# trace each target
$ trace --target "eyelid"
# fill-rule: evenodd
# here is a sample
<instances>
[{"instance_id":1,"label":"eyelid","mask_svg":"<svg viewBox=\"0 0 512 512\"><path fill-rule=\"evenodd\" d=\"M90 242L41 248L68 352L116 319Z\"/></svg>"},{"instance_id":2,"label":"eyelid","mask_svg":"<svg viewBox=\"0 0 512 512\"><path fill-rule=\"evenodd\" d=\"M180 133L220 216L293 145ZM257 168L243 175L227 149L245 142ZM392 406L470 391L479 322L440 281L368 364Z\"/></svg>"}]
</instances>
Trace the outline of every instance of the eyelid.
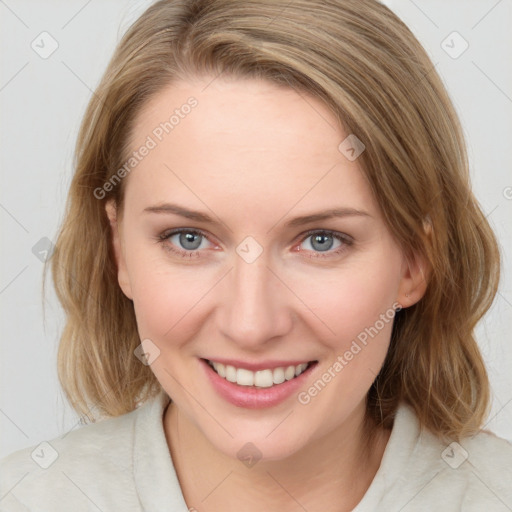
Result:
<instances>
[{"instance_id":1,"label":"eyelid","mask_svg":"<svg viewBox=\"0 0 512 512\"><path fill-rule=\"evenodd\" d=\"M183 233L189 233L196 234L201 236L207 240L212 244L217 245L221 245L216 242L212 241L212 236L201 229L197 228L188 228L176 228L165 230L161 234L157 236L157 240L164 243L168 241L170 237L176 234ZM200 252L200 250L195 250L193 251L185 251L189 253ZM184 251L184 249L176 248L177 251Z\"/></svg>"},{"instance_id":2,"label":"eyelid","mask_svg":"<svg viewBox=\"0 0 512 512\"><path fill-rule=\"evenodd\" d=\"M325 254L321 251L296 250L296 252L312 253L311 258L325 258L334 257L342 252L354 243L354 239L345 233L323 228L314 228L302 233L295 238L294 244L301 243L311 236L317 234L325 234L334 238L343 243L341 247L335 250L325 251ZM165 244L171 236L182 232L197 234L201 236L212 243L211 236L202 229L196 228L180 227L166 230L157 236L157 241ZM172 246L166 249L181 255L194 255L198 256L204 251L199 249L193 250L187 250ZM217 242L215 245L219 245Z\"/></svg>"},{"instance_id":3,"label":"eyelid","mask_svg":"<svg viewBox=\"0 0 512 512\"><path fill-rule=\"evenodd\" d=\"M188 233L192 233L201 235L211 241L212 236L203 230L198 228L178 227L180 228L173 228L165 230L159 235L159 238L164 239L168 238L175 234L184 232Z\"/></svg>"},{"instance_id":4,"label":"eyelid","mask_svg":"<svg viewBox=\"0 0 512 512\"><path fill-rule=\"evenodd\" d=\"M319 233L325 233L334 236L338 236L346 241L353 241L352 237L345 233L334 230L322 228L314 228L300 234L294 239L302 241L309 236ZM174 234L182 232L189 232L202 235L206 238L211 241L212 235L199 228L193 228L182 227L178 228L174 228L163 231L159 238L164 239Z\"/></svg>"},{"instance_id":5,"label":"eyelid","mask_svg":"<svg viewBox=\"0 0 512 512\"><path fill-rule=\"evenodd\" d=\"M297 240L301 244L311 236L317 234L325 234L340 241L342 245L336 249L325 251L312 251L299 249L295 249L296 252L301 252L310 259L322 260L322 259L326 260L333 259L340 256L349 248L354 244L354 239L345 233L333 230L320 228L315 228L300 234Z\"/></svg>"},{"instance_id":6,"label":"eyelid","mask_svg":"<svg viewBox=\"0 0 512 512\"><path fill-rule=\"evenodd\" d=\"M318 233L325 234L342 240L345 242L349 243L353 242L353 238L346 234L345 233L328 229L316 228L307 231L298 236L297 240L303 241L310 236Z\"/></svg>"}]
</instances>

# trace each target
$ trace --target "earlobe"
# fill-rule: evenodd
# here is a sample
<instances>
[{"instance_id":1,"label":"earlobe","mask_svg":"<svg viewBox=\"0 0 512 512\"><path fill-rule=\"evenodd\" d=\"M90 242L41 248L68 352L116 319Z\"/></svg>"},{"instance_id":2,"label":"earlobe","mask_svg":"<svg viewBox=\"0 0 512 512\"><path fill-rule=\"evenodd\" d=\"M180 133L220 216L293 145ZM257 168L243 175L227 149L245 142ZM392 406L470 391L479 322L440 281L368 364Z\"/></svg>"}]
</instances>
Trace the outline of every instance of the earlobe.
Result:
<instances>
[{"instance_id":1,"label":"earlobe","mask_svg":"<svg viewBox=\"0 0 512 512\"><path fill-rule=\"evenodd\" d=\"M106 202L105 208L109 221L111 229L113 250L114 250L115 261L117 268L118 282L120 287L123 292L129 299L133 300L128 272L127 271L126 263L122 247L122 242L120 232L120 227L118 221L116 202L112 199Z\"/></svg>"},{"instance_id":2,"label":"earlobe","mask_svg":"<svg viewBox=\"0 0 512 512\"><path fill-rule=\"evenodd\" d=\"M397 300L403 308L410 307L419 301L425 294L428 284L428 265L425 257L417 253L415 253L404 259L404 268L402 278L399 289Z\"/></svg>"}]
</instances>

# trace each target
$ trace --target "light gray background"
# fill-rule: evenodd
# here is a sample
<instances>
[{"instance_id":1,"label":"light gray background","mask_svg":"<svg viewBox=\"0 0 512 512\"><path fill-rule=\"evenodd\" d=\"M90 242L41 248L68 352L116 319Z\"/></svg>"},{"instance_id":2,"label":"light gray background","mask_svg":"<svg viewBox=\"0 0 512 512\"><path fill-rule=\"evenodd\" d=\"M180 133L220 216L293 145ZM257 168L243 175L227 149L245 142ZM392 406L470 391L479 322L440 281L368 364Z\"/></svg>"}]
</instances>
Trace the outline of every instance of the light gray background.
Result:
<instances>
[{"instance_id":1,"label":"light gray background","mask_svg":"<svg viewBox=\"0 0 512 512\"><path fill-rule=\"evenodd\" d=\"M121 35L150 2L113 0L31 1L0 0L1 73L0 78L1 133L0 246L1 381L0 410L0 457L15 450L49 440L79 426L79 419L66 402L58 384L56 373L56 355L63 316L50 284L44 325L41 295L42 263L32 252L33 246L44 236L54 241L64 210L65 199L72 173L72 156L78 127L86 105ZM435 67L446 83L464 127L468 144L474 190L500 240L503 254L503 278L498 296L492 309L477 329L478 339L488 367L493 391L493 407L487 428L512 441L512 347L510 336L512 329L511 258L512 181L510 144L512 133L512 37L510 27L512 0L388 0L387 4L405 21L428 51ZM30 46L45 30L59 45L52 55L44 59ZM457 35L448 37L455 30L470 46L457 59L448 55L441 45L448 45L452 54L459 51L463 42ZM49 48L50 40L46 38L45 49Z\"/></svg>"}]
</instances>

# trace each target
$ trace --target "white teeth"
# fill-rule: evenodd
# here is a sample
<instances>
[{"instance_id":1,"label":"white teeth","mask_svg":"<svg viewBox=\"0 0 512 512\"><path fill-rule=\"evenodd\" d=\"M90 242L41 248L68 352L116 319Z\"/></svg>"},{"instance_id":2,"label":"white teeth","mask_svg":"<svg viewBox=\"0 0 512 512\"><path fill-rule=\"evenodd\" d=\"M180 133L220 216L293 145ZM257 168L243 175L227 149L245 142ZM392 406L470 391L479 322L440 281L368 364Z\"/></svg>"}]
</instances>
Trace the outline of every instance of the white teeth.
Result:
<instances>
[{"instance_id":1,"label":"white teeth","mask_svg":"<svg viewBox=\"0 0 512 512\"><path fill-rule=\"evenodd\" d=\"M297 376L301 374L306 368L307 367L307 363L302 363L304 364L298 365L295 369L295 376Z\"/></svg>"},{"instance_id":2,"label":"white teeth","mask_svg":"<svg viewBox=\"0 0 512 512\"><path fill-rule=\"evenodd\" d=\"M275 368L273 372L273 383L275 384L279 384L285 381L285 372L283 368Z\"/></svg>"},{"instance_id":3,"label":"white teeth","mask_svg":"<svg viewBox=\"0 0 512 512\"><path fill-rule=\"evenodd\" d=\"M236 380L237 384L245 386L253 386L254 384L254 372L251 371L246 369L237 369L236 378Z\"/></svg>"},{"instance_id":4,"label":"white teeth","mask_svg":"<svg viewBox=\"0 0 512 512\"><path fill-rule=\"evenodd\" d=\"M269 387L273 386L273 371L269 369L263 370L255 372L254 377L254 385L257 387Z\"/></svg>"},{"instance_id":5,"label":"white teeth","mask_svg":"<svg viewBox=\"0 0 512 512\"><path fill-rule=\"evenodd\" d=\"M295 367L293 366L288 366L285 370L284 374L287 381L290 380L295 377Z\"/></svg>"},{"instance_id":6,"label":"white teeth","mask_svg":"<svg viewBox=\"0 0 512 512\"><path fill-rule=\"evenodd\" d=\"M225 377L228 381L233 383L237 382L237 371L233 366L227 365L225 369L226 376Z\"/></svg>"},{"instance_id":7,"label":"white teeth","mask_svg":"<svg viewBox=\"0 0 512 512\"><path fill-rule=\"evenodd\" d=\"M214 363L214 366L218 374L222 377L226 377L226 370L224 365L220 363Z\"/></svg>"},{"instance_id":8,"label":"white teeth","mask_svg":"<svg viewBox=\"0 0 512 512\"><path fill-rule=\"evenodd\" d=\"M296 366L280 367L273 369L260 370L255 372L242 368L236 368L233 366L210 361L210 364L220 377L224 378L230 382L243 386L253 386L263 388L268 388L292 379L298 376L305 371L308 366L307 362Z\"/></svg>"}]
</instances>

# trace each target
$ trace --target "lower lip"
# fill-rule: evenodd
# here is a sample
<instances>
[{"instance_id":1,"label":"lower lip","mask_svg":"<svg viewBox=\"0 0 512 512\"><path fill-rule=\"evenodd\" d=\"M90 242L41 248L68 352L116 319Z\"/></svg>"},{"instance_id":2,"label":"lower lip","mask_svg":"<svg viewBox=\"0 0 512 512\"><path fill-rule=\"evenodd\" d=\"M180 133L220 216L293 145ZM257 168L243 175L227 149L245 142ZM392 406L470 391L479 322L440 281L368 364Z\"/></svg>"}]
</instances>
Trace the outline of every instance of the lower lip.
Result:
<instances>
[{"instance_id":1,"label":"lower lip","mask_svg":"<svg viewBox=\"0 0 512 512\"><path fill-rule=\"evenodd\" d=\"M205 360L199 359L208 377L214 388L225 400L238 407L253 409L259 409L273 407L284 401L296 392L304 383L317 364L316 362L310 365L302 374L290 380L274 386L266 388L259 388L252 386L241 386L235 383L230 382L218 375Z\"/></svg>"}]
</instances>

